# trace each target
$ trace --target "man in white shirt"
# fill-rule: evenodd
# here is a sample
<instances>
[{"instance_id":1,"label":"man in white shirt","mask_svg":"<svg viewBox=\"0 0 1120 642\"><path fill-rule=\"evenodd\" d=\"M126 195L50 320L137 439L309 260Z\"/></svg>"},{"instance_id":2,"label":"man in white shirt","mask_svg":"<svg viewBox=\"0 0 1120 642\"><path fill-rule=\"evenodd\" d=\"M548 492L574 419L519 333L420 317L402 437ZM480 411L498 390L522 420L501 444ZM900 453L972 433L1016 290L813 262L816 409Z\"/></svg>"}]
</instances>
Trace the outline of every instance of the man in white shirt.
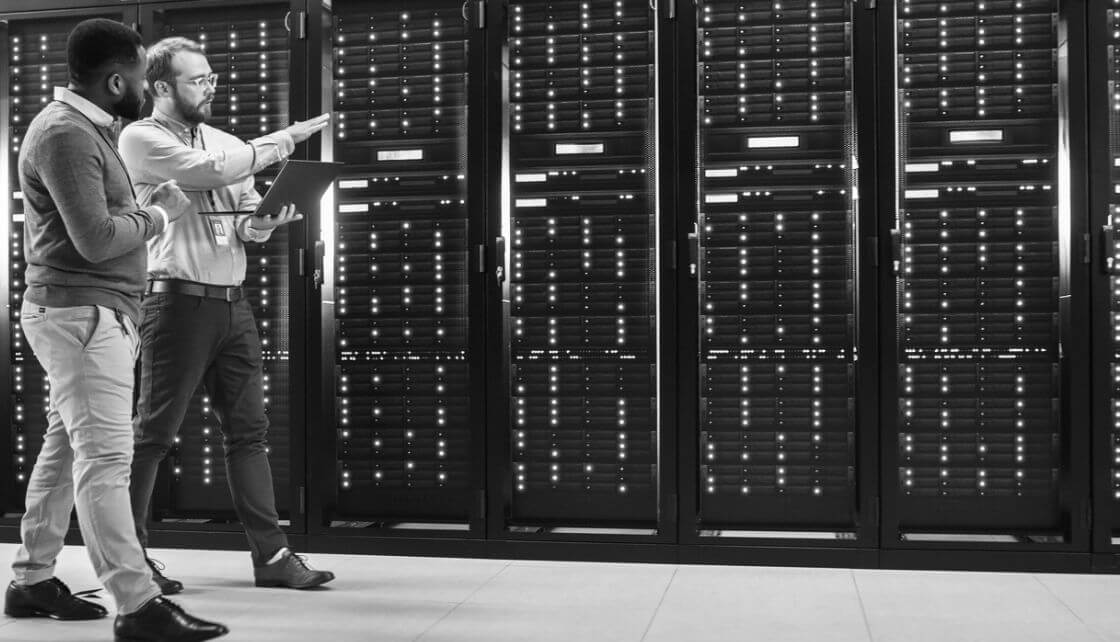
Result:
<instances>
[{"instance_id":1,"label":"man in white shirt","mask_svg":"<svg viewBox=\"0 0 1120 642\"><path fill-rule=\"evenodd\" d=\"M266 439L269 422L265 412L261 348L253 312L241 286L246 274L245 242L265 243L274 229L303 218L291 205L276 213L183 217L149 242L149 279L142 307L140 384L131 485L132 509L140 542L147 546L147 519L158 466L173 444L195 389L203 383L223 432L226 469L234 507L250 541L256 585L304 589L322 585L335 577L330 572L313 570L289 550L285 532L279 527ZM161 40L149 49L147 79L154 102L153 115L130 125L121 133L120 152L142 199L164 181L175 179L196 211L254 211L261 199L254 187L254 174L292 154L295 146L326 127L328 114L246 142L206 124L218 80L198 43L179 37ZM182 583L164 577L155 563L148 561L165 595L180 592Z\"/></svg>"}]
</instances>

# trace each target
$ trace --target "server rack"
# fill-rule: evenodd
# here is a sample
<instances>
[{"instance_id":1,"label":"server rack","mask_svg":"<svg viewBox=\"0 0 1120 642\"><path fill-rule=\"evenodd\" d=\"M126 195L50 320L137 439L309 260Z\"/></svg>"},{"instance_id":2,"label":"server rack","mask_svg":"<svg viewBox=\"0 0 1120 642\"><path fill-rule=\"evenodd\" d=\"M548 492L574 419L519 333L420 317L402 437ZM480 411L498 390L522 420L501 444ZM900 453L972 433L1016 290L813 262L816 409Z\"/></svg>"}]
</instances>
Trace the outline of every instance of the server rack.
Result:
<instances>
[{"instance_id":1,"label":"server rack","mask_svg":"<svg viewBox=\"0 0 1120 642\"><path fill-rule=\"evenodd\" d=\"M215 2L171 2L144 4L140 10L141 29L148 45L164 37L184 36L200 43L214 72L220 77L209 124L247 140L279 129L302 114L301 93L293 90L290 74L296 33L291 33L293 5L286 2L245 3ZM305 398L302 394L304 328L294 313L305 306L304 281L293 268L305 243L304 225L295 224L275 230L267 243L246 245L247 270L244 286L256 316L264 363L265 405L269 420L268 449L281 525L290 526L301 520L302 490L304 486L303 423ZM235 521L224 468L221 430L202 387L192 399L185 422L167 459L153 501L153 516L163 530L222 529L221 524ZM257 175L259 192L265 191L280 166L274 166Z\"/></svg>"},{"instance_id":2,"label":"server rack","mask_svg":"<svg viewBox=\"0 0 1120 642\"><path fill-rule=\"evenodd\" d=\"M0 176L3 213L0 224L7 240L0 251L0 287L8 312L0 317L0 349L10 361L10 368L1 368L3 415L9 426L0 443L0 508L5 519L18 518L23 509L27 481L38 454L46 427L49 386L46 375L23 338L19 318L19 310L25 285L23 277L26 266L23 257L23 204L19 184L17 163L20 141L32 119L53 97L53 87L67 85L66 39L73 26L86 18L101 17L132 24L137 20L135 7L93 9L59 9L21 13L0 14L0 34L6 50L0 60L0 92L5 98L0 104L0 139L7 148L0 156Z\"/></svg>"},{"instance_id":3,"label":"server rack","mask_svg":"<svg viewBox=\"0 0 1120 642\"><path fill-rule=\"evenodd\" d=\"M657 195L656 14L645 0L609 2L510 1L499 21L502 50L502 209L494 246L497 256L495 283L500 290L500 361L493 363L497 388L491 398L491 534L512 537L647 537L658 533L660 509L658 355Z\"/></svg>"},{"instance_id":4,"label":"server rack","mask_svg":"<svg viewBox=\"0 0 1120 642\"><path fill-rule=\"evenodd\" d=\"M481 245L485 236L485 170L483 88L484 36L465 4L456 1L377 2L338 1L320 17L330 95L324 96L334 113L333 137L324 143L322 155L347 164L320 225L327 251L327 279L322 290L324 365L332 437L316 445L319 484L316 528L340 536L472 538L481 536L483 519L485 332Z\"/></svg>"},{"instance_id":5,"label":"server rack","mask_svg":"<svg viewBox=\"0 0 1120 642\"><path fill-rule=\"evenodd\" d=\"M895 155L883 168L894 172L892 243L893 275L882 290L895 289L895 300L884 308L883 361L883 548L1086 549L1083 499L1087 496L1084 355L1084 295L1073 254L1083 226L1075 182L1083 163L1070 152L1070 110L1082 107L1079 80L1070 77L1069 44L1078 38L1084 16L1076 4L1045 0L1006 2L942 2L900 0L891 16L883 68L895 70L894 92L883 111L895 114L894 131L884 132L883 140L895 140Z\"/></svg>"},{"instance_id":6,"label":"server rack","mask_svg":"<svg viewBox=\"0 0 1120 642\"><path fill-rule=\"evenodd\" d=\"M681 210L689 213L677 235L685 246L688 286L681 289L681 387L692 402L681 413L681 540L710 545L776 545L845 548L869 547L875 542L876 377L875 199L859 199L859 193L874 194L874 49L866 44L874 29L874 14L853 3L703 1L680 24L689 44L682 48L679 68L692 70L683 94L695 100L681 120L690 126L680 148L697 151L692 166L682 173Z\"/></svg>"},{"instance_id":7,"label":"server rack","mask_svg":"<svg viewBox=\"0 0 1120 642\"><path fill-rule=\"evenodd\" d=\"M1091 6L1089 10L1088 74L1090 79L1089 128L1095 135L1089 147L1091 170L1089 253L1092 259L1093 329L1093 437L1093 551L1104 554L1100 564L1114 568L1120 540L1120 415L1120 335L1117 331L1120 309L1120 284L1118 266L1120 251L1115 231L1120 211L1120 120L1116 111L1120 108L1120 40L1117 35L1120 24L1120 1L1111 0Z\"/></svg>"}]
</instances>

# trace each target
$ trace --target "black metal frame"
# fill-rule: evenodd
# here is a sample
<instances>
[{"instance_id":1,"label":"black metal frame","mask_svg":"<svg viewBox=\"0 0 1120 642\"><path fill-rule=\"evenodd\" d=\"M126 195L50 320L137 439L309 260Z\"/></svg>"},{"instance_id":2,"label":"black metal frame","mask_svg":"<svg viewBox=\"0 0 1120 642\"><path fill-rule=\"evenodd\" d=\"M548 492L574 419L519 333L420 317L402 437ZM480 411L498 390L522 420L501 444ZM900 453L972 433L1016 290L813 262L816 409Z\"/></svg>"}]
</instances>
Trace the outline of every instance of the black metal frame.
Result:
<instances>
[{"instance_id":1,"label":"black metal frame","mask_svg":"<svg viewBox=\"0 0 1120 642\"><path fill-rule=\"evenodd\" d=\"M658 318L658 407L660 426L658 434L658 507L656 528L653 534L627 534L600 532L558 533L545 528L535 531L510 528L509 511L512 500L508 389L500 385L491 386L487 392L488 406L487 534L489 540L508 540L532 545L541 542L587 543L606 542L617 544L672 543L676 537L676 461L665 455L667 445L675 443L673 365L675 361L675 339L665 328L672 328L671 313ZM509 381L504 365L509 363L509 347L504 339L505 307L509 305L501 285L493 276L496 267L505 265L502 249L496 239L502 228L502 151L491 148L492 157L488 159L490 223L491 229L488 246L488 306L489 381ZM658 152L658 222L661 251L657 259L661 274L658 305L661 310L670 310L674 302L674 258L669 248L673 242L675 201L670 197L675 188L673 177L676 162L671 144L661 146ZM489 66L487 102L491 140L497 141L503 127L506 80L502 72L506 67L504 41L508 19L507 0L489 2L487 19ZM658 118L658 136L663 140L675 140L675 95L672 83L674 72L660 68L657 73L656 97ZM674 47L669 7L675 0L660 0L651 10L656 28L655 43L658 58L672 60Z\"/></svg>"},{"instance_id":2,"label":"black metal frame","mask_svg":"<svg viewBox=\"0 0 1120 642\"><path fill-rule=\"evenodd\" d=\"M857 111L859 138L859 304L858 472L860 519L856 541L841 544L790 540L742 540L700 537L695 523L697 479L691 472L699 456L696 440L698 384L695 347L681 337L697 336L696 289L684 273L689 263L687 236L695 219L695 102L686 99L695 89L695 13L683 0L657 0L659 203L661 295L659 303L661 436L658 535L648 536L563 535L514 532L506 528L509 478L505 391L486 382L502 379L501 291L492 276L502 259L494 239L500 232L501 146L487 147L502 130L502 59L506 1L472 2L467 8L485 7L485 28L472 29L469 101L473 124L467 140L472 159L470 248L486 247L486 270L471 273L472 416L474 420L477 496L467 531L330 528L329 494L334 487L333 432L333 302L311 283L323 212L310 212L292 235L290 261L295 267L301 250L310 269L304 277L291 270L292 478L293 521L289 531L293 545L314 552L367 553L682 563L730 563L979 570L1118 571L1120 553L1110 540L1108 453L1107 363L1089 347L1109 344L1108 279L1079 258L1097 250L1097 231L1107 212L1109 151L1095 142L1091 150L1087 133L1107 130L1107 89L1101 64L1107 24L1089 0L1068 0L1062 4L1062 37L1067 54L1069 171L1071 262L1064 274L1071 295L1063 309L1066 445L1064 501L1071 518L1067 545L900 544L892 531L894 466L888 427L894 420L894 281L890 235L895 209L893 47L895 23L890 3L880 3L877 12L862 0L855 7L856 96L865 99ZM274 0L307 17L306 39L291 35L291 118L300 119L331 109L331 13L323 0ZM205 4L180 0L112 2L108 0L6 0L0 21L119 11L145 30L154 9ZM183 526L171 523L152 531L154 545L218 548L243 548L238 525ZM1092 364L1093 494L1085 463L1089 461L1090 357ZM320 145L296 153L302 157L330 159L332 140L325 135ZM8 492L10 457L0 443L0 493ZM0 518L0 540L18 540L17 522ZM0 353L8 354L8 317L0 314ZM7 140L6 101L0 100L0 140ZM1091 553L1087 501L1095 502ZM0 368L0 388L10 391L10 370ZM0 94L7 83L7 66L0 57ZM0 413L11 412L11 397L0 394ZM1091 229L1093 248L1080 246ZM303 444L307 457L295 457L298 444ZM206 0L205 6L227 6L227 2ZM1088 111L1088 124L1075 117Z\"/></svg>"},{"instance_id":3,"label":"black metal frame","mask_svg":"<svg viewBox=\"0 0 1120 642\"><path fill-rule=\"evenodd\" d=\"M326 439L309 432L306 447L311 463L308 490L308 534L339 543L344 550L351 550L360 542L368 542L374 550L395 549L402 540L444 542L481 539L485 534L485 441L486 339L486 274L474 269L472 263L468 283L471 417L474 489L470 492L474 497L466 530L446 530L419 525L405 529L394 529L390 523L377 523L361 529L331 526L331 500L336 488L334 438ZM486 148L488 125L486 66L488 57L486 31L478 27L474 15L469 15L468 115L473 124L468 131L468 157L473 159L467 199L470 213L468 246L472 251L486 244L488 191L482 186L490 185L489 160L492 155ZM309 307L318 310L317 318L309 318L311 343L318 346L318 359L310 362L309 381L319 382L319 408L311 408L310 422L317 418L332 434L337 421L333 400L336 396L334 310L333 293L313 292ZM331 111L333 106L332 7L309 0L308 86L321 88L318 94L308 93L308 114ZM416 0L408 5L456 9L461 3L447 0ZM322 140L314 157L324 160L333 158L333 141L327 134ZM320 230L321 212L311 222L312 230ZM333 265L324 265L326 271L333 271ZM335 0L336 7L348 0Z\"/></svg>"},{"instance_id":4,"label":"black metal frame","mask_svg":"<svg viewBox=\"0 0 1120 642\"><path fill-rule=\"evenodd\" d=\"M1113 481L1109 471L1113 466L1111 435L1115 421L1110 403L1113 375L1110 366L1114 333L1109 302L1113 298L1106 266L1106 257L1110 256L1111 249L1105 246L1105 236L1101 229L1108 223L1110 208L1112 157L1110 129L1112 96L1108 86L1109 68L1107 61L1110 41L1107 15L1111 8L1105 3L1095 3L1087 9L1087 38L1088 130L1094 133L1093 144L1089 149L1089 195L1086 257L1091 260L1089 267L1092 307L1090 318L1093 346L1098 348L1091 353L1092 371L1092 469L1093 520L1092 547L1097 565L1114 568L1120 563L1120 547L1113 543L1113 534L1120 526L1120 517L1113 494Z\"/></svg>"},{"instance_id":5,"label":"black metal frame","mask_svg":"<svg viewBox=\"0 0 1120 642\"><path fill-rule=\"evenodd\" d=\"M979 563L983 556L1001 554L1013 559L1028 559L1043 552L1088 552L1088 469L1073 464L1089 461L1088 426L1088 303L1087 280L1081 252L1086 223L1084 218L1087 177L1086 157L1087 132L1072 115L1086 113L1086 79L1082 62L1085 58L1085 4L1083 0L1059 0L1058 42L1059 46L1059 82L1069 90L1060 99L1059 114L1068 116L1060 128L1059 161L1063 153L1067 154L1068 176L1059 175L1059 183L1068 182L1068 262L1063 264L1061 276L1062 402L1062 489L1059 499L1067 517L1064 543L903 542L899 536L897 481L897 413L898 395L895 385L897 364L895 278L891 265L899 259L889 242L880 243L881 280L878 288L883 295L880 320L881 423L882 437L880 472L881 477L882 525L880 545L884 560L907 560L900 563L935 564L956 554ZM879 162L880 239L890 240L897 212L896 189L898 182L894 72L897 64L893 45L896 35L896 17L889 7L880 12L878 33L880 81ZM969 551L988 551L975 557Z\"/></svg>"},{"instance_id":6,"label":"black metal frame","mask_svg":"<svg viewBox=\"0 0 1120 642\"><path fill-rule=\"evenodd\" d=\"M289 390L290 415L288 419L290 480L288 490L289 524L282 527L290 536L306 532L305 518L306 458L302 456L300 446L306 442L307 397L303 394L308 356L304 347L309 345L308 330L310 323L301 316L293 315L290 330ZM137 27L149 44L159 32L159 12L169 10L201 11L231 7L270 6L280 9L286 6L290 16L303 10L305 0L272 0L264 2L231 2L227 0L154 0L140 3ZM310 279L298 272L301 251L306 251L306 256L313 256L313 248L309 247L307 231L316 219L317 213L308 213L303 222L290 226L288 248L289 281L285 286L288 291L290 312L310 310L308 302ZM149 530L153 546L193 537L197 534L213 532L241 533L240 523L233 521L200 524L179 522L154 522ZM306 77L306 40L300 40L298 32L289 26L289 79ZM288 120L292 122L308 118L303 84L291 81ZM306 157L306 145L299 145L293 158Z\"/></svg>"},{"instance_id":7,"label":"black metal frame","mask_svg":"<svg viewBox=\"0 0 1120 642\"><path fill-rule=\"evenodd\" d=\"M700 490L696 471L699 463L699 396L698 343L693 339L699 335L697 278L688 277L690 254L688 237L697 221L697 130L697 101L681 99L674 122L679 129L676 198L678 213L677 229L679 289L676 308L679 346L678 390L686 394L680 394L678 453L680 499L679 542L708 551L724 551L728 559L752 560L769 555L777 546L798 556L797 550L812 558L827 551L854 566L868 565L878 538L877 522L878 392L877 347L878 319L876 212L876 184L878 180L876 146L878 107L874 101L876 85L875 44L875 13L853 3L852 24L853 92L857 101L856 112L860 197L858 201L856 246L858 354L856 382L857 407L856 428L857 521L852 525L857 537L845 541L812 539L712 537L701 535L698 524ZM679 11L677 35L677 95L685 97L697 96L696 60L698 23L695 9L687 5Z\"/></svg>"}]
</instances>

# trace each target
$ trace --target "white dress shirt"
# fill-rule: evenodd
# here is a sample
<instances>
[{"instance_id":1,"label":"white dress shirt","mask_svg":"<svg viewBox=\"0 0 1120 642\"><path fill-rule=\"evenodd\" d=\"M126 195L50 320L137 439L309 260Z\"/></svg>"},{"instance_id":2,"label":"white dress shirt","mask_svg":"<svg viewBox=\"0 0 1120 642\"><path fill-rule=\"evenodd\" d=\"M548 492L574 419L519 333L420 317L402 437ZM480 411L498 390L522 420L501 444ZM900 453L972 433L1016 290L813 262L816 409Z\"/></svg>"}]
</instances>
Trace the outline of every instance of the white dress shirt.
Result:
<instances>
[{"instance_id":1,"label":"white dress shirt","mask_svg":"<svg viewBox=\"0 0 1120 642\"><path fill-rule=\"evenodd\" d=\"M253 211L262 199L254 187L254 174L292 154L295 145L290 135L280 131L247 142L203 123L194 127L170 117L157 108L151 117L136 122L125 128L120 137L120 151L137 190L139 203L147 202L157 185L173 178L190 199L191 206L181 218L170 223L162 234L149 241L149 279L179 279L219 286L239 286L246 275L245 242L266 242L272 232L252 229L250 215L198 216L201 211Z\"/></svg>"}]
</instances>

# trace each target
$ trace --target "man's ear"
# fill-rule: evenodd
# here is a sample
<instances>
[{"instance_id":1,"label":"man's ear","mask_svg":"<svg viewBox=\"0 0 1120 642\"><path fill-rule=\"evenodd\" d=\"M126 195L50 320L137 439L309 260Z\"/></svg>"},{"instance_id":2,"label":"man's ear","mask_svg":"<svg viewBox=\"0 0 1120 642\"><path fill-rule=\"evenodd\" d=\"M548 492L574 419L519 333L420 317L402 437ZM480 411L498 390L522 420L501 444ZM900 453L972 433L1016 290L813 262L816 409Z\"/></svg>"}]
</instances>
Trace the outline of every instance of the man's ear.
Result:
<instances>
[{"instance_id":1,"label":"man's ear","mask_svg":"<svg viewBox=\"0 0 1120 642\"><path fill-rule=\"evenodd\" d=\"M125 82L122 76L118 73L111 73L106 80L106 88L110 95L118 97L125 95Z\"/></svg>"}]
</instances>

